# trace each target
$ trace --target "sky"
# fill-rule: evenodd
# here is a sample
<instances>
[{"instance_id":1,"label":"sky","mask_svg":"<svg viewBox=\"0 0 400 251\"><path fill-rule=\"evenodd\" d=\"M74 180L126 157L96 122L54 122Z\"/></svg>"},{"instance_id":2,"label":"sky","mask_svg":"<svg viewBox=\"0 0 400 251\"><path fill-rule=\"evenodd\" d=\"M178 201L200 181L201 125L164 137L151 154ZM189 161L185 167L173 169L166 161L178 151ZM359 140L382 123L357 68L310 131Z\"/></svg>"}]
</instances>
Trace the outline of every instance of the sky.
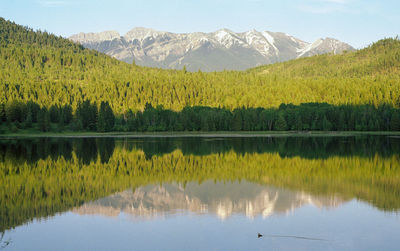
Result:
<instances>
[{"instance_id":1,"label":"sky","mask_svg":"<svg viewBox=\"0 0 400 251\"><path fill-rule=\"evenodd\" d=\"M348 43L356 48L362 48L380 39L400 35L400 0L395 0L0 0L0 16L4 18L35 29L45 30L52 33L66 37L81 32L98 32L108 30L116 30L122 35L134 27L145 27L163 31L182 33L193 32L211 32L225 27L237 33L254 29L262 31L284 32L308 42L313 42L319 38L332 37Z\"/></svg>"}]
</instances>

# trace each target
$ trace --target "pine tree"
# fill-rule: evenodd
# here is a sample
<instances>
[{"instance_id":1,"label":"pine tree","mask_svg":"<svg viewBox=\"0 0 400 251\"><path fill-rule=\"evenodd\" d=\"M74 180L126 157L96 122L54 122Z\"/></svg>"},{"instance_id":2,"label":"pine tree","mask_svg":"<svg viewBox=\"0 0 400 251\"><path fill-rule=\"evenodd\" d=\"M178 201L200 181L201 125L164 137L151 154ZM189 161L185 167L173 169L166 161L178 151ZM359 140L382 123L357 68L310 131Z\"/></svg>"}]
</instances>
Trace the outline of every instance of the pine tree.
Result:
<instances>
[{"instance_id":1,"label":"pine tree","mask_svg":"<svg viewBox=\"0 0 400 251\"><path fill-rule=\"evenodd\" d=\"M234 109L232 121L232 125L231 127L233 131L241 131L242 129L242 122L243 124L242 117L242 113L240 109L236 109L235 111Z\"/></svg>"},{"instance_id":2,"label":"pine tree","mask_svg":"<svg viewBox=\"0 0 400 251\"><path fill-rule=\"evenodd\" d=\"M392 114L390 123L390 127L391 131L400 131L400 113L398 111L394 111Z\"/></svg>"},{"instance_id":3,"label":"pine tree","mask_svg":"<svg viewBox=\"0 0 400 251\"><path fill-rule=\"evenodd\" d=\"M327 119L325 115L324 114L322 121L322 130L325 131L330 131L332 129L332 125L330 121Z\"/></svg>"},{"instance_id":4,"label":"pine tree","mask_svg":"<svg viewBox=\"0 0 400 251\"><path fill-rule=\"evenodd\" d=\"M274 129L279 131L283 131L287 130L287 125L284 115L281 113L280 112L275 123L274 128Z\"/></svg>"},{"instance_id":5,"label":"pine tree","mask_svg":"<svg viewBox=\"0 0 400 251\"><path fill-rule=\"evenodd\" d=\"M24 123L24 127L27 128L31 128L32 126L32 119L33 121L32 117L32 113L29 109L28 112L26 119Z\"/></svg>"},{"instance_id":6,"label":"pine tree","mask_svg":"<svg viewBox=\"0 0 400 251\"><path fill-rule=\"evenodd\" d=\"M39 131L46 132L50 130L50 121L49 114L46 108L43 108L39 110L37 121L38 120Z\"/></svg>"},{"instance_id":7,"label":"pine tree","mask_svg":"<svg viewBox=\"0 0 400 251\"><path fill-rule=\"evenodd\" d=\"M113 112L108 102L105 102L104 105L104 111L105 125L105 129L107 132L112 131L113 128L115 123L115 117Z\"/></svg>"},{"instance_id":8,"label":"pine tree","mask_svg":"<svg viewBox=\"0 0 400 251\"><path fill-rule=\"evenodd\" d=\"M97 131L100 132L106 132L106 124L104 106L103 107L104 102L102 102L98 113L97 126Z\"/></svg>"},{"instance_id":9,"label":"pine tree","mask_svg":"<svg viewBox=\"0 0 400 251\"><path fill-rule=\"evenodd\" d=\"M6 115L5 106L4 104L0 104L0 122L5 122L7 118Z\"/></svg>"},{"instance_id":10,"label":"pine tree","mask_svg":"<svg viewBox=\"0 0 400 251\"><path fill-rule=\"evenodd\" d=\"M19 101L18 101L15 100L9 103L8 103L5 109L6 116L8 121L11 122L18 122L20 123L24 121L26 117L27 113L27 109L25 104Z\"/></svg>"},{"instance_id":11,"label":"pine tree","mask_svg":"<svg viewBox=\"0 0 400 251\"><path fill-rule=\"evenodd\" d=\"M50 122L53 123L58 123L60 121L60 117L59 108L57 106L53 105L52 105L49 110Z\"/></svg>"}]
</instances>

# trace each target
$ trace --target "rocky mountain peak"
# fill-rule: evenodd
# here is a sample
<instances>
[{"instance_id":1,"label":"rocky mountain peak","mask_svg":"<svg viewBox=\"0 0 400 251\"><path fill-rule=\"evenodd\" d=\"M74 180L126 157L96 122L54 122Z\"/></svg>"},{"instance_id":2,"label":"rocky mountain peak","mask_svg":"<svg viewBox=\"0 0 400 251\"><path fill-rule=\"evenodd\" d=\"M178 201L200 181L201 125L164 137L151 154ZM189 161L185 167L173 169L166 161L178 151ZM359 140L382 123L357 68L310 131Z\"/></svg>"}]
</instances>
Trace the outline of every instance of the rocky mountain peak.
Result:
<instances>
[{"instance_id":1,"label":"rocky mountain peak","mask_svg":"<svg viewBox=\"0 0 400 251\"><path fill-rule=\"evenodd\" d=\"M84 33L82 32L78 34L74 35L73 35L69 38L74 41L78 41L81 43L94 43L104 41L110 41L116 39L120 39L120 34L116 31L112 30L110 31L105 31L97 33Z\"/></svg>"},{"instance_id":2,"label":"rocky mountain peak","mask_svg":"<svg viewBox=\"0 0 400 251\"><path fill-rule=\"evenodd\" d=\"M301 53L297 56L300 57L305 57L322 54L328 53L339 54L347 50L354 50L354 48L349 45L338 40L333 38L320 38L313 43L308 45L299 51Z\"/></svg>"},{"instance_id":3,"label":"rocky mountain peak","mask_svg":"<svg viewBox=\"0 0 400 251\"><path fill-rule=\"evenodd\" d=\"M127 41L132 41L136 39L139 40L143 40L149 38L156 38L159 36L166 34L167 32L158 31L153 29L141 27L136 27L126 33L124 37Z\"/></svg>"},{"instance_id":4,"label":"rocky mountain peak","mask_svg":"<svg viewBox=\"0 0 400 251\"><path fill-rule=\"evenodd\" d=\"M192 33L173 33L141 27L137 27L127 32L124 36L120 36L117 31L109 31L98 33L80 33L69 38L88 48L94 49L129 63L133 60L139 65L175 69L182 69L184 65L189 71L217 71L226 69L231 70L242 70L256 66L289 60L297 58L327 53L339 54L346 50L354 50L351 46L333 38L321 38L312 43L305 42L286 33L276 32L251 30L246 32L237 33L225 28L209 33L196 32Z\"/></svg>"}]
</instances>

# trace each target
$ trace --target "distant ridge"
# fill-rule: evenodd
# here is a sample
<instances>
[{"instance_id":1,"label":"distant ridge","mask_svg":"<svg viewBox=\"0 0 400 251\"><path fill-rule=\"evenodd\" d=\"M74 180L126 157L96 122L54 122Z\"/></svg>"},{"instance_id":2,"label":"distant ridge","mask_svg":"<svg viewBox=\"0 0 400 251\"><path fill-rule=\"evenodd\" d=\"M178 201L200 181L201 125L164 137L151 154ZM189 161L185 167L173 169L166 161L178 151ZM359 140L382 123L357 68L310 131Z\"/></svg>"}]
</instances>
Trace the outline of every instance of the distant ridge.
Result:
<instances>
[{"instance_id":1,"label":"distant ridge","mask_svg":"<svg viewBox=\"0 0 400 251\"><path fill-rule=\"evenodd\" d=\"M116 31L106 31L98 33L81 33L71 36L70 39L81 44L85 47L105 53L118 59L130 63L134 61L138 65L171 69L182 69L184 65L190 71L202 70L203 71L242 70L262 65L285 61L298 58L328 53L339 54L347 50L354 50L352 46L332 38L322 38L312 43L305 42L288 34L279 32L259 31L253 30L240 33L236 33L228 29L223 29L210 33L204 33L198 32L194 33L178 34L139 27L131 30L122 36Z\"/></svg>"}]
</instances>

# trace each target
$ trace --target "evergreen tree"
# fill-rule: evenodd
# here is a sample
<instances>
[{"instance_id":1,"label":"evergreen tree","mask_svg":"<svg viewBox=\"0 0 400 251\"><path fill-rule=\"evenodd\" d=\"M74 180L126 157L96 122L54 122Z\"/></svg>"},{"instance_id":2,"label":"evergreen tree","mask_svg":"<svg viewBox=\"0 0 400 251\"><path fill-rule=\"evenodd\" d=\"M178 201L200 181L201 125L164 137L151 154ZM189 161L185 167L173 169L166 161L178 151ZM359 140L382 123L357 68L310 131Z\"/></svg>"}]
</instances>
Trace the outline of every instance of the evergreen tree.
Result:
<instances>
[{"instance_id":1,"label":"evergreen tree","mask_svg":"<svg viewBox=\"0 0 400 251\"><path fill-rule=\"evenodd\" d=\"M233 131L241 131L242 129L242 122L243 124L242 117L242 113L241 109L235 109L233 112L232 125L231 127Z\"/></svg>"},{"instance_id":2,"label":"evergreen tree","mask_svg":"<svg viewBox=\"0 0 400 251\"><path fill-rule=\"evenodd\" d=\"M322 119L322 130L325 131L330 131L332 129L332 125L330 121L327 119L325 115L324 115Z\"/></svg>"},{"instance_id":3,"label":"evergreen tree","mask_svg":"<svg viewBox=\"0 0 400 251\"><path fill-rule=\"evenodd\" d=\"M278 131L283 131L287 130L287 125L284 115L281 113L279 113L277 119L275 123L274 129Z\"/></svg>"},{"instance_id":4,"label":"evergreen tree","mask_svg":"<svg viewBox=\"0 0 400 251\"><path fill-rule=\"evenodd\" d=\"M97 130L100 132L108 132L112 130L114 126L115 121L115 117L111 108L108 102L101 102L100 108L98 114L97 126Z\"/></svg>"},{"instance_id":5,"label":"evergreen tree","mask_svg":"<svg viewBox=\"0 0 400 251\"><path fill-rule=\"evenodd\" d=\"M28 101L26 104L27 108L27 111L31 113L32 119L32 123L37 123L37 117L40 110L41 109L39 105L36 103L32 101Z\"/></svg>"},{"instance_id":6,"label":"evergreen tree","mask_svg":"<svg viewBox=\"0 0 400 251\"><path fill-rule=\"evenodd\" d=\"M294 129L299 131L303 130L303 126L302 119L299 113L297 112L296 112L294 117L295 119L294 124L295 122L294 127Z\"/></svg>"},{"instance_id":7,"label":"evergreen tree","mask_svg":"<svg viewBox=\"0 0 400 251\"><path fill-rule=\"evenodd\" d=\"M63 122L64 125L67 125L71 123L73 119L72 108L72 107L68 105L64 105L61 109L62 110L61 114L61 118L60 118Z\"/></svg>"},{"instance_id":8,"label":"evergreen tree","mask_svg":"<svg viewBox=\"0 0 400 251\"><path fill-rule=\"evenodd\" d=\"M24 123L24 127L27 128L31 128L32 126L32 120L33 122L32 114L31 110L28 110L28 113L26 119Z\"/></svg>"},{"instance_id":9,"label":"evergreen tree","mask_svg":"<svg viewBox=\"0 0 400 251\"><path fill-rule=\"evenodd\" d=\"M82 125L82 129L87 130L94 131L96 130L97 118L97 108L96 104L91 104L90 101L86 100L82 103L78 104L78 107L76 112L76 116L77 124L81 124Z\"/></svg>"},{"instance_id":10,"label":"evergreen tree","mask_svg":"<svg viewBox=\"0 0 400 251\"><path fill-rule=\"evenodd\" d=\"M399 111L394 111L392 114L390 123L390 127L391 131L400 131L400 115Z\"/></svg>"},{"instance_id":11,"label":"evergreen tree","mask_svg":"<svg viewBox=\"0 0 400 251\"><path fill-rule=\"evenodd\" d=\"M134 113L133 114L132 110L130 110L126 113L127 123L127 130L130 131L136 131L138 130L137 123Z\"/></svg>"},{"instance_id":12,"label":"evergreen tree","mask_svg":"<svg viewBox=\"0 0 400 251\"><path fill-rule=\"evenodd\" d=\"M4 104L0 104L0 122L5 122L7 119L6 113L5 106Z\"/></svg>"},{"instance_id":13,"label":"evergreen tree","mask_svg":"<svg viewBox=\"0 0 400 251\"><path fill-rule=\"evenodd\" d=\"M59 108L57 106L53 105L52 105L49 110L50 122L53 123L58 123L60 121L60 117Z\"/></svg>"},{"instance_id":14,"label":"evergreen tree","mask_svg":"<svg viewBox=\"0 0 400 251\"><path fill-rule=\"evenodd\" d=\"M276 120L276 111L269 109L262 111L260 115L260 119L262 124L262 129L265 130L265 129L270 131L272 130L274 125L274 121Z\"/></svg>"},{"instance_id":15,"label":"evergreen tree","mask_svg":"<svg viewBox=\"0 0 400 251\"><path fill-rule=\"evenodd\" d=\"M98 114L97 125L97 131L100 132L106 132L106 124L104 112L103 107L103 103L102 101L101 106Z\"/></svg>"},{"instance_id":16,"label":"evergreen tree","mask_svg":"<svg viewBox=\"0 0 400 251\"><path fill-rule=\"evenodd\" d=\"M341 111L339 111L339 115L337 129L340 131L346 131L347 129L347 124L345 118L345 114L343 110Z\"/></svg>"},{"instance_id":17,"label":"evergreen tree","mask_svg":"<svg viewBox=\"0 0 400 251\"><path fill-rule=\"evenodd\" d=\"M41 108L38 113L37 121L38 121L39 130L43 132L46 132L50 130L50 119L49 114L46 108Z\"/></svg>"},{"instance_id":18,"label":"evergreen tree","mask_svg":"<svg viewBox=\"0 0 400 251\"><path fill-rule=\"evenodd\" d=\"M18 101L15 100L10 103L8 103L5 109L7 120L10 122L18 122L20 123L24 121L26 117L27 113L27 110L26 105L19 101Z\"/></svg>"}]
</instances>

